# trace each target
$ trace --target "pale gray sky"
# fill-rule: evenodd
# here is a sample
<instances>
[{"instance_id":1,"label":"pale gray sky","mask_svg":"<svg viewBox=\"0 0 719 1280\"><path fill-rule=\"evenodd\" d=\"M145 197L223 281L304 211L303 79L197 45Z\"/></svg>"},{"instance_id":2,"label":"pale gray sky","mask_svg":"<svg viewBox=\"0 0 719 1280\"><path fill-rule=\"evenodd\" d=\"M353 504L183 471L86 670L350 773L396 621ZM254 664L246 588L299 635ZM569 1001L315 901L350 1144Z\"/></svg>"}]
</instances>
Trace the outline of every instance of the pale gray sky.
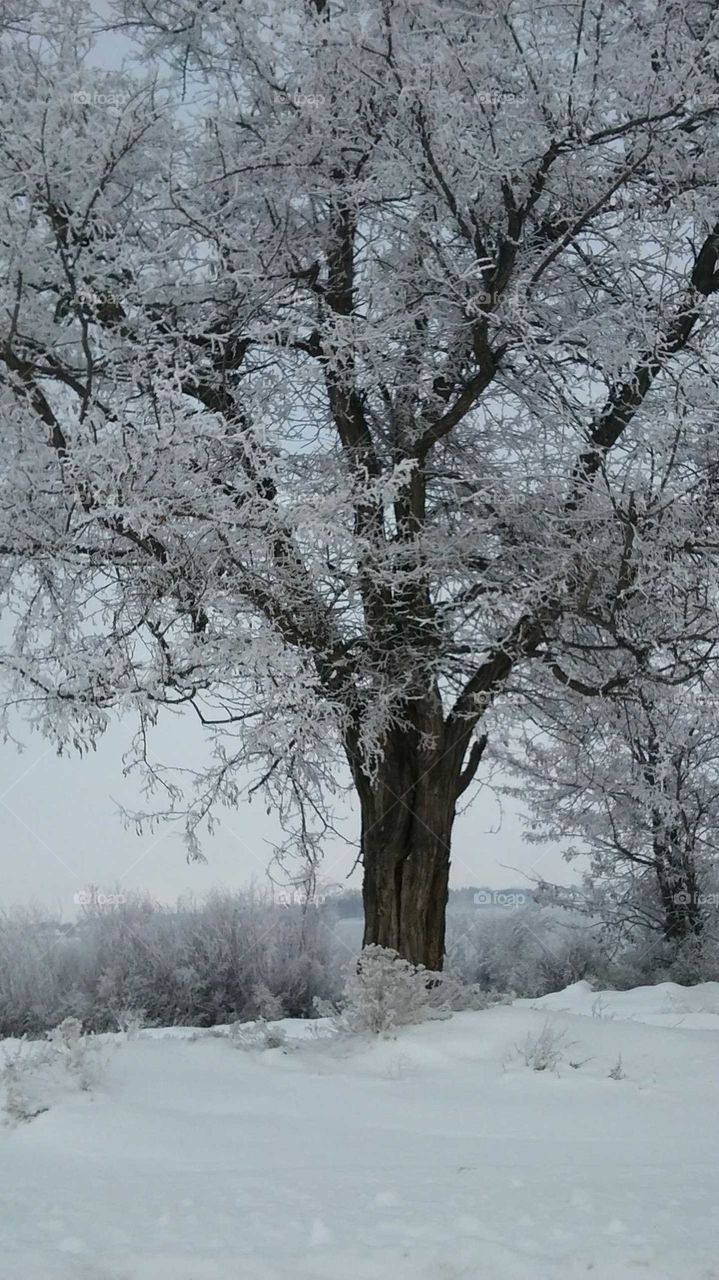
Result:
<instances>
[{"instance_id":1,"label":"pale gray sky","mask_svg":"<svg viewBox=\"0 0 719 1280\"><path fill-rule=\"evenodd\" d=\"M169 822L141 836L123 826L117 806L133 809L153 807L140 794L139 779L123 777L122 757L131 739L130 721L113 726L90 755L58 757L53 745L17 726L28 747L20 755L12 743L0 744L1 906L33 900L58 908L65 918L75 913L74 895L92 883L108 890L118 880L124 887L145 889L166 901L190 892L200 895L217 886L241 886L263 878L274 847L283 837L276 818L267 814L260 796L234 810L220 810L218 833L202 842L207 862L187 864L179 827ZM578 876L555 849L527 844L516 807L484 785L470 809L457 819L451 884L502 887L520 880L513 867L531 875L535 868L546 878L569 882ZM158 730L152 745L159 759L198 768L208 758L200 727L186 717L174 716ZM348 801L344 829L347 840L329 839L321 879L341 885L354 863L358 816ZM357 872L351 883L359 885Z\"/></svg>"}]
</instances>

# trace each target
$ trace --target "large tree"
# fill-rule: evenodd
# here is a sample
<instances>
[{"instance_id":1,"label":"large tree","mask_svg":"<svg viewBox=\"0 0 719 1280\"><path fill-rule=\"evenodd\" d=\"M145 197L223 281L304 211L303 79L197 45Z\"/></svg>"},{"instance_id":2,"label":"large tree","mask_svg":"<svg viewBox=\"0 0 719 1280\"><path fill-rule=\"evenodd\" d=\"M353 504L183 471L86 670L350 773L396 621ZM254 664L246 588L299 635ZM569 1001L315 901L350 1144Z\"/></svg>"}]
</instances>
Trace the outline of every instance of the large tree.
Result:
<instances>
[{"instance_id":1,"label":"large tree","mask_svg":"<svg viewBox=\"0 0 719 1280\"><path fill-rule=\"evenodd\" d=\"M344 758L360 804L366 938L436 968L441 967L453 816L481 761L488 719L518 668L541 655L557 661L567 632L587 624L593 643L610 644L593 604L622 592L627 550L613 514L633 474L645 474L680 446L688 464L706 448L706 422L716 414L716 327L719 260L717 25L713 2L522 5L514 0L314 0L126 1L115 8L116 29L137 41L145 76L94 71L82 7L18 4L3 43L0 172L2 283L0 379L2 604L17 621L1 662L14 693L50 733L83 742L103 729L112 708L139 713L144 725L166 703L195 710L216 750L191 806L190 831L216 801L236 799L238 769L250 767L307 836L307 808L318 812ZM669 563L650 535L632 544L635 572L681 579L684 542ZM647 645L655 642L661 590L655 612L646 612Z\"/></svg>"}]
</instances>

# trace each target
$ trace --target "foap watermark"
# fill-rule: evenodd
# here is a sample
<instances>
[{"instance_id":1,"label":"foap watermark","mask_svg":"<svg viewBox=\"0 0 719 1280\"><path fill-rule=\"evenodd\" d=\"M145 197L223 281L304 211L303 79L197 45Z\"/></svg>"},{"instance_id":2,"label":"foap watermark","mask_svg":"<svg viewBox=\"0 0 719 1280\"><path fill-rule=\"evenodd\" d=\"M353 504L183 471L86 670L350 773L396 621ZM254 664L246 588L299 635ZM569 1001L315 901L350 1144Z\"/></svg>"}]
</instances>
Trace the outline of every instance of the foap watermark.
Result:
<instances>
[{"instance_id":1,"label":"foap watermark","mask_svg":"<svg viewBox=\"0 0 719 1280\"><path fill-rule=\"evenodd\" d=\"M300 93L294 93L282 100L286 105L277 112L277 119L284 122L293 121L303 114L309 113L315 114L325 110L327 104L327 100L324 94Z\"/></svg>"},{"instance_id":2,"label":"foap watermark","mask_svg":"<svg viewBox=\"0 0 719 1280\"><path fill-rule=\"evenodd\" d=\"M719 109L719 93L715 92L703 97L696 99L692 105L694 109L699 111L708 110L714 110Z\"/></svg>"},{"instance_id":3,"label":"foap watermark","mask_svg":"<svg viewBox=\"0 0 719 1280\"><path fill-rule=\"evenodd\" d=\"M518 100L525 95L509 90L505 90L497 88L491 88L482 90L473 95L472 101L477 104L494 107L501 105L505 105Z\"/></svg>"},{"instance_id":4,"label":"foap watermark","mask_svg":"<svg viewBox=\"0 0 719 1280\"><path fill-rule=\"evenodd\" d=\"M273 882L273 900L275 904L285 906L321 906L342 893L342 885L329 879L319 879L313 882L283 883Z\"/></svg>"},{"instance_id":5,"label":"foap watermark","mask_svg":"<svg viewBox=\"0 0 719 1280\"><path fill-rule=\"evenodd\" d=\"M295 108L300 109L304 107L312 109L316 109L323 108L327 102L325 94L296 92L292 94L290 98L291 103Z\"/></svg>"},{"instance_id":6,"label":"foap watermark","mask_svg":"<svg viewBox=\"0 0 719 1280\"><path fill-rule=\"evenodd\" d=\"M129 100L131 95L127 92L117 91L104 93L94 90L77 90L71 95L76 105L99 108L116 107L123 107Z\"/></svg>"},{"instance_id":7,"label":"foap watermark","mask_svg":"<svg viewBox=\"0 0 719 1280\"><path fill-rule=\"evenodd\" d=\"M490 890L482 890L474 893L474 905L480 907L516 908L525 905L528 900L528 895L520 891Z\"/></svg>"},{"instance_id":8,"label":"foap watermark","mask_svg":"<svg viewBox=\"0 0 719 1280\"><path fill-rule=\"evenodd\" d=\"M468 300L465 305L467 314L471 319L480 318L499 304L506 310L519 310L524 300L523 296L519 288L515 285L510 288L496 292L486 289L477 289Z\"/></svg>"},{"instance_id":9,"label":"foap watermark","mask_svg":"<svg viewBox=\"0 0 719 1280\"><path fill-rule=\"evenodd\" d=\"M115 907L126 903L127 899L125 895L121 893L108 893L92 889L77 891L73 896L73 900L76 905L81 907L98 906L108 906Z\"/></svg>"},{"instance_id":10,"label":"foap watermark","mask_svg":"<svg viewBox=\"0 0 719 1280\"><path fill-rule=\"evenodd\" d=\"M686 906L717 907L719 904L719 893L693 893L685 890L681 890L672 895L672 902L677 906Z\"/></svg>"},{"instance_id":11,"label":"foap watermark","mask_svg":"<svg viewBox=\"0 0 719 1280\"><path fill-rule=\"evenodd\" d=\"M77 291L76 300L79 305L88 310L98 312L116 310L122 306L120 298L109 291L101 293L82 285Z\"/></svg>"},{"instance_id":12,"label":"foap watermark","mask_svg":"<svg viewBox=\"0 0 719 1280\"><path fill-rule=\"evenodd\" d=\"M308 892L302 888L286 888L274 894L274 902L281 906L320 906L329 900L331 895L325 891Z\"/></svg>"}]
</instances>

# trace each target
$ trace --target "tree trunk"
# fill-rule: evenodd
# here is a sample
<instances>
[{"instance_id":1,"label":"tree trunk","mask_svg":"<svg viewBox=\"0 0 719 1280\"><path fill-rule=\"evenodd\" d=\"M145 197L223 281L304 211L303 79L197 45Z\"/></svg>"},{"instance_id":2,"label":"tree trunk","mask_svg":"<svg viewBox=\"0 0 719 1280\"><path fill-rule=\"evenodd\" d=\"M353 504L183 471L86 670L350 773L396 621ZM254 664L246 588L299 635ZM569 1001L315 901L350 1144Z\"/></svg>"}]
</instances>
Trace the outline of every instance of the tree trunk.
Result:
<instances>
[{"instance_id":1,"label":"tree trunk","mask_svg":"<svg viewBox=\"0 0 719 1280\"><path fill-rule=\"evenodd\" d=\"M460 784L461 759L453 752L430 759L418 749L417 739L405 734L387 749L376 778L359 786L362 825L361 844L364 871L363 894L365 925L363 945L375 944L394 949L407 960L434 970L442 969L445 941L445 916L448 893L451 835Z\"/></svg>"},{"instance_id":2,"label":"tree trunk","mask_svg":"<svg viewBox=\"0 0 719 1280\"><path fill-rule=\"evenodd\" d=\"M684 846L677 832L673 832L661 839L655 839L654 845L655 865L664 915L664 936L667 941L675 943L701 934L703 926L703 917L701 909L698 878L691 851Z\"/></svg>"}]
</instances>

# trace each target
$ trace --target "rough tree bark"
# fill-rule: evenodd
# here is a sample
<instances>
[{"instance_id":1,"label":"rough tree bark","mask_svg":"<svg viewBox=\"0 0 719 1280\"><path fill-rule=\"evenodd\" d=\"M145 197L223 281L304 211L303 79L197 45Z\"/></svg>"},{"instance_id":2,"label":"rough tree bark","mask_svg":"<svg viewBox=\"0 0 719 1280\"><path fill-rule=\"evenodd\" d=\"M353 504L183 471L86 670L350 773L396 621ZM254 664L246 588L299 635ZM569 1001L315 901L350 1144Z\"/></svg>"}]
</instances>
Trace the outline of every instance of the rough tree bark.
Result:
<instances>
[{"instance_id":1,"label":"rough tree bark","mask_svg":"<svg viewBox=\"0 0 719 1280\"><path fill-rule=\"evenodd\" d=\"M703 927L703 914L701 908L698 877L692 850L683 843L678 832L673 831L657 836L654 841L655 867L664 917L663 931L665 940L670 943L677 943L701 935Z\"/></svg>"},{"instance_id":2,"label":"rough tree bark","mask_svg":"<svg viewBox=\"0 0 719 1280\"><path fill-rule=\"evenodd\" d=\"M369 778L351 756L361 813L361 856L363 865L364 945L377 944L395 950L411 962L437 971L442 969L445 945L445 917L448 894L452 830L459 798L473 778L486 745L486 736L474 741L469 748L470 730L448 748L444 724L430 724L430 718L414 711L415 722L410 728L389 734L386 747L375 774Z\"/></svg>"},{"instance_id":3,"label":"rough tree bark","mask_svg":"<svg viewBox=\"0 0 719 1280\"><path fill-rule=\"evenodd\" d=\"M364 944L376 943L396 950L411 962L436 970L442 968L445 934L445 913L448 891L451 835L459 780L440 764L422 777L420 758L408 755L404 760L386 760L375 783L366 788L361 805L361 844L365 872L363 886L365 921Z\"/></svg>"}]
</instances>

